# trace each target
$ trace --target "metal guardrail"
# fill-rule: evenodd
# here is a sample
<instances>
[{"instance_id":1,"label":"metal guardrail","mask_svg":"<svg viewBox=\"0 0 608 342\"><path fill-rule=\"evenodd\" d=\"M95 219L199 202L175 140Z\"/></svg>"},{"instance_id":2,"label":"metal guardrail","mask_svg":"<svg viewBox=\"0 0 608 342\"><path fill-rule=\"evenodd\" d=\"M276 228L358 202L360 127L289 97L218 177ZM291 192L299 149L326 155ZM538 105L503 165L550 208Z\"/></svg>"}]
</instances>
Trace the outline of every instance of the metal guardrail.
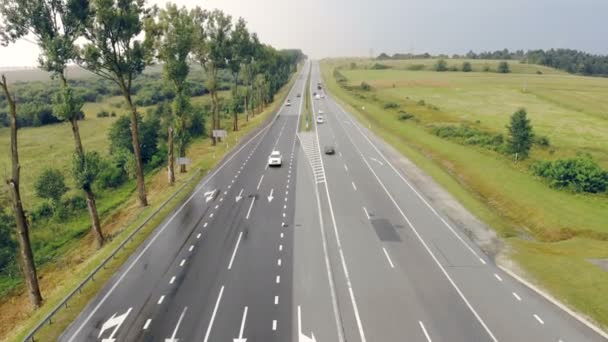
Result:
<instances>
[{"instance_id":1,"label":"metal guardrail","mask_svg":"<svg viewBox=\"0 0 608 342\"><path fill-rule=\"evenodd\" d=\"M82 288L87 285L90 281L94 281L97 273L102 269L124 248L126 244L132 241L133 237L170 202L201 172L200 167L185 183L167 199L153 212L135 229L130 233L128 237L123 240L119 246L108 256L72 291L48 314L41 320L23 340L25 342L35 342L35 335L44 327L53 323L52 319L60 310L68 307L68 302L77 294L81 293Z\"/></svg>"}]
</instances>

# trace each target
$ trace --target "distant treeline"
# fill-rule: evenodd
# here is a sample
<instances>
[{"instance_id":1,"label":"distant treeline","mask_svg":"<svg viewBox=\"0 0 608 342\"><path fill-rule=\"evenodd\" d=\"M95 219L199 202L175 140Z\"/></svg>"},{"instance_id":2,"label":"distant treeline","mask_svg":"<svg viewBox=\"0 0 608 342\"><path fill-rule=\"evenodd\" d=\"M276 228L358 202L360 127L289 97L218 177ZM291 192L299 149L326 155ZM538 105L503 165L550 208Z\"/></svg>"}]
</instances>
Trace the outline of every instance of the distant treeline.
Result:
<instances>
[{"instance_id":1,"label":"distant treeline","mask_svg":"<svg viewBox=\"0 0 608 342\"><path fill-rule=\"evenodd\" d=\"M608 56L604 55L595 55L580 51L571 49L530 50L526 51L522 50L510 51L506 49L501 50L476 53L471 51L463 55L454 54L450 58L485 59L510 60L515 60L526 63L543 65L565 71L569 73L580 74L592 76L608 76ZM432 55L428 53L418 54L409 54L397 53L391 56L385 53L381 53L376 59L382 60L393 59L397 60L402 59L448 58L448 55Z\"/></svg>"},{"instance_id":2,"label":"distant treeline","mask_svg":"<svg viewBox=\"0 0 608 342\"><path fill-rule=\"evenodd\" d=\"M52 104L56 94L61 89L57 86L50 86L49 82L27 82L15 83L13 88L19 102L18 119L18 127L34 127L61 122L59 118L53 115ZM175 98L175 92L164 82L160 73L151 73L142 75L134 81L133 90L135 97L135 104L139 106L150 106ZM70 85L79 98L84 102L98 102L109 96L122 96L120 89L110 81L102 78L91 77L84 79L69 80ZM190 92L192 96L200 96L208 92L204 87L204 76L196 73L189 77L190 85ZM0 93L0 128L9 126L8 108L4 96ZM226 70L219 70L220 85L217 90L229 90L231 85L231 74Z\"/></svg>"}]
</instances>

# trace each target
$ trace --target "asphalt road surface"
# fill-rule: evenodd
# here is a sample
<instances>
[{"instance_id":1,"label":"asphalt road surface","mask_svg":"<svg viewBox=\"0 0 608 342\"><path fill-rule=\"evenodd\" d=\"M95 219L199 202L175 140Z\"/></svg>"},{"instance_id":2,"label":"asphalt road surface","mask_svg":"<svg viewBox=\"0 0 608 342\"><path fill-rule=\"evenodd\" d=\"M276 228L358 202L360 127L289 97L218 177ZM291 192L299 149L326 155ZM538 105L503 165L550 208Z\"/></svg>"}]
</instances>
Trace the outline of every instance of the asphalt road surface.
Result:
<instances>
[{"instance_id":1,"label":"asphalt road surface","mask_svg":"<svg viewBox=\"0 0 608 342\"><path fill-rule=\"evenodd\" d=\"M451 341L606 341L602 336L500 270L464 233L462 228L440 215L385 157L382 143L328 96L311 102L315 114L321 110L326 121L307 132L297 132L310 62L306 64L288 95L292 106L283 106L271 122L240 142L235 151L201 182L188 200L163 222L143 245L139 248L61 336L60 341L232 341L236 342L255 341ZM282 153L282 167L267 167L267 156L275 149ZM315 85L321 81L318 64L312 63L310 92L320 92ZM322 154L326 145L335 146L336 155Z\"/></svg>"}]
</instances>

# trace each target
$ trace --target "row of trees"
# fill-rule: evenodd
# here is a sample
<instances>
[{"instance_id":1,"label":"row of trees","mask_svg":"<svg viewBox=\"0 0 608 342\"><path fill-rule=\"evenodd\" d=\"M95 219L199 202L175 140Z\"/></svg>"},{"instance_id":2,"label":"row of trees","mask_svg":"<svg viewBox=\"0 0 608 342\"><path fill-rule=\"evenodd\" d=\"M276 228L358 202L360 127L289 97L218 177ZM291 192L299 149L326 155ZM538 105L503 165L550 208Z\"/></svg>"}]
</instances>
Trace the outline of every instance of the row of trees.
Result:
<instances>
[{"instance_id":1,"label":"row of trees","mask_svg":"<svg viewBox=\"0 0 608 342\"><path fill-rule=\"evenodd\" d=\"M140 125L140 115L133 97L133 84L148 65L158 62L162 63L164 80L171 86L175 96L171 105L172 119L168 129L168 176L170 185L174 183L173 142L177 142L178 155L184 157L190 138L188 129L191 123L190 85L187 79L192 61L200 64L205 73L206 85L212 100L210 130L221 128L219 110L218 86L220 70L228 70L233 77L233 98L242 97L247 116L254 111L256 105L259 111L268 103L279 88L285 83L303 55L299 50L279 52L269 46L261 44L256 34L250 34L243 19L233 23L232 17L219 10L208 11L199 7L189 10L169 3L164 9L146 6L144 0L0 0L0 39L5 45L32 35L41 50L40 68L51 73L51 77L59 80L60 88L52 102L54 116L70 124L75 146L73 173L76 186L85 193L93 234L99 247L105 244L92 186L99 171L97 155L84 149L81 139L78 122L81 117L83 101L75 93L67 78L66 69L70 63L75 63L115 85L124 98L130 119L130 134L139 202L142 207L148 205L144 179ZM17 138L17 107L14 94L9 91L8 83L3 76L1 86L8 106L11 125L11 150L13 170L8 183L11 191L20 248L20 260L32 304L37 307L42 303L29 238L29 228L19 191L19 164ZM238 130L237 106L233 107L233 130ZM247 91L241 93L238 88L241 83Z\"/></svg>"},{"instance_id":2,"label":"row of trees","mask_svg":"<svg viewBox=\"0 0 608 342\"><path fill-rule=\"evenodd\" d=\"M571 73L595 76L608 76L608 56L591 54L581 51L571 49L527 50L529 51L519 50L511 51L507 49L477 53L470 51L463 55L455 54L450 57L454 59L486 59L509 60L516 60L524 63L537 64L555 68ZM448 58L448 56L443 54L439 55L432 55L427 53L421 54L405 54L397 53L391 56L382 53L376 58L380 60L393 59L414 59L437 58Z\"/></svg>"}]
</instances>

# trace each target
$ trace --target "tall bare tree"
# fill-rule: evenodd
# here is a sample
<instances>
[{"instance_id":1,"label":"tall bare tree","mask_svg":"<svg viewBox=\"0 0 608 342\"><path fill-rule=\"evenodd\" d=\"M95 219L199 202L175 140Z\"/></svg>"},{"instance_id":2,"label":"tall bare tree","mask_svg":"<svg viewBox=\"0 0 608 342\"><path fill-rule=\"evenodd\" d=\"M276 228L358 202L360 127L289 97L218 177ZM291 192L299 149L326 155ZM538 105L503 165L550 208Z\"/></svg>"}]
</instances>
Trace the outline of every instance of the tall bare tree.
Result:
<instances>
[{"instance_id":1,"label":"tall bare tree","mask_svg":"<svg viewBox=\"0 0 608 342\"><path fill-rule=\"evenodd\" d=\"M98 75L115 83L120 89L126 101L131 113L131 130L132 142L136 165L136 172L139 206L147 206L148 202L146 193L137 116L137 109L132 98L132 84L135 78L141 74L147 65L152 64L154 35L146 29L143 41L138 38L148 23L152 22L155 9L145 8L145 0L92 0L90 8L91 14L85 22L84 29L84 36L87 41L78 60L80 65Z\"/></svg>"},{"instance_id":2,"label":"tall bare tree","mask_svg":"<svg viewBox=\"0 0 608 342\"><path fill-rule=\"evenodd\" d=\"M192 16L185 7L179 8L174 4L167 4L166 8L160 11L156 30L158 59L163 62L163 75L165 79L172 87L176 94L172 104L172 118L168 134L168 174L169 184L173 184L175 180L174 169L174 161L173 140L175 135L177 139L179 157L185 157L187 145L191 139L188 129L189 125L190 97L188 80L189 68L188 59L194 45L195 30ZM181 163L180 172L186 172L186 165Z\"/></svg>"},{"instance_id":3,"label":"tall bare tree","mask_svg":"<svg viewBox=\"0 0 608 342\"><path fill-rule=\"evenodd\" d=\"M12 172L11 177L6 180L10 192L15 219L19 244L19 260L26 284L31 304L35 308L41 307L42 299L38 281L29 234L29 225L23 207L20 192L20 167L18 152L17 132L18 128L17 124L16 103L14 96L9 91L7 82L5 76L2 74L0 84L9 106L9 112L11 119L10 131L11 139L11 150Z\"/></svg>"},{"instance_id":4,"label":"tall bare tree","mask_svg":"<svg viewBox=\"0 0 608 342\"><path fill-rule=\"evenodd\" d=\"M89 171L93 168L86 164L91 159L86 157L82 143L78 124L83 103L75 97L66 77L66 70L68 63L76 59L77 53L74 43L82 34L83 25L89 15L89 5L87 0L3 0L4 4L10 1L11 6L2 6L0 9L6 21L5 26L10 40L18 39L29 33L35 37L37 44L41 50L39 61L40 68L51 73L51 77L59 77L62 88L55 99L54 108L54 115L69 122L71 126L75 144L75 151L74 176L78 185L85 193L93 234L98 247L102 246L104 241L92 186L95 176ZM89 177L81 177L85 173Z\"/></svg>"}]
</instances>

